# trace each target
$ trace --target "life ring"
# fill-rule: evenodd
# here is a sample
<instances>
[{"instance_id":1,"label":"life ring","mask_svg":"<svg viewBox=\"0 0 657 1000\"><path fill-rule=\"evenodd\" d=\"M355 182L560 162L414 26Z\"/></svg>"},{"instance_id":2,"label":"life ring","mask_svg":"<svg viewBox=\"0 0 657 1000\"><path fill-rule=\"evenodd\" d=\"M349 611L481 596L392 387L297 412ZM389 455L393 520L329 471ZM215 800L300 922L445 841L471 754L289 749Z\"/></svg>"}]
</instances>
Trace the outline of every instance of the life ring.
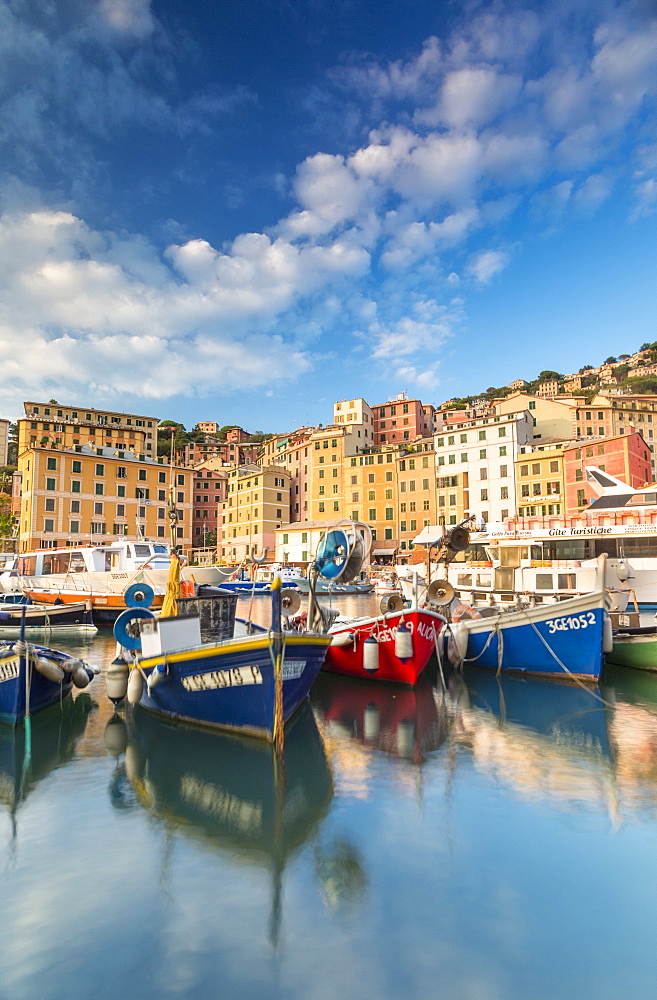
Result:
<instances>
[{"instance_id":1,"label":"life ring","mask_svg":"<svg viewBox=\"0 0 657 1000\"><path fill-rule=\"evenodd\" d=\"M128 608L136 608L138 607L149 608L154 600L154 591L152 587L144 583L136 583L129 586L124 593L124 602Z\"/></svg>"},{"instance_id":2,"label":"life ring","mask_svg":"<svg viewBox=\"0 0 657 1000\"><path fill-rule=\"evenodd\" d=\"M478 620L482 618L482 615L474 608L463 604L459 604L452 610L451 617L452 622L457 623L466 620Z\"/></svg>"},{"instance_id":3,"label":"life ring","mask_svg":"<svg viewBox=\"0 0 657 1000\"><path fill-rule=\"evenodd\" d=\"M119 615L114 623L113 632L115 638L120 645L129 650L137 651L141 649L141 636L132 636L128 630L129 625L137 619L147 619L156 617L149 609L142 607L135 607L133 608L128 608Z\"/></svg>"}]
</instances>

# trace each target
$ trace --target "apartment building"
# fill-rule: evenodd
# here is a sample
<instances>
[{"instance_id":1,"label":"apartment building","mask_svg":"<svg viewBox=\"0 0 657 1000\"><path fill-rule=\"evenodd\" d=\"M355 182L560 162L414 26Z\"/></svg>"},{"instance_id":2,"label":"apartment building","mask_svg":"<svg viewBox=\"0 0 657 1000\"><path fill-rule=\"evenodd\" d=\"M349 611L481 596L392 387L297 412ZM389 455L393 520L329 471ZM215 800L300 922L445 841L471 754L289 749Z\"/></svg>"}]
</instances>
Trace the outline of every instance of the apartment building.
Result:
<instances>
[{"instance_id":1,"label":"apartment building","mask_svg":"<svg viewBox=\"0 0 657 1000\"><path fill-rule=\"evenodd\" d=\"M217 470L202 465L193 470L192 546L206 548L208 534L215 533L218 541L221 524L221 517L222 505L226 498L227 490L228 470Z\"/></svg>"},{"instance_id":2,"label":"apartment building","mask_svg":"<svg viewBox=\"0 0 657 1000\"><path fill-rule=\"evenodd\" d=\"M221 559L227 562L238 562L249 557L254 550L260 557L267 551L271 558L275 548L275 530L289 522L290 477L285 467L272 465L263 467L252 464L229 470L226 499L222 506L221 545Z\"/></svg>"},{"instance_id":3,"label":"apartment building","mask_svg":"<svg viewBox=\"0 0 657 1000\"><path fill-rule=\"evenodd\" d=\"M518 517L539 515L543 516L560 515L564 514L565 494L564 465L564 442L553 447L539 447L525 446L520 448L520 453L515 460L515 474Z\"/></svg>"},{"instance_id":4,"label":"apartment building","mask_svg":"<svg viewBox=\"0 0 657 1000\"><path fill-rule=\"evenodd\" d=\"M521 447L532 443L532 417L528 411L486 417L452 426L449 434L436 435L434 443L436 467L436 505L439 523L443 517L446 524L456 524L466 516L474 515L482 522L500 521L515 515L516 504L515 487L515 461Z\"/></svg>"},{"instance_id":5,"label":"apartment building","mask_svg":"<svg viewBox=\"0 0 657 1000\"><path fill-rule=\"evenodd\" d=\"M119 537L137 540L141 538L170 540L167 513L167 504L171 487L179 519L175 541L188 551L191 546L192 470L167 465L163 459L144 458L132 452L85 444L71 448L29 448L18 455L18 468L21 478L21 498L19 519L20 551L29 551L35 548L107 543Z\"/></svg>"},{"instance_id":6,"label":"apartment building","mask_svg":"<svg viewBox=\"0 0 657 1000\"><path fill-rule=\"evenodd\" d=\"M404 393L400 393L384 403L378 404L372 407L374 418L374 445L395 444L406 444L433 433L433 408L425 407L419 399L411 399Z\"/></svg>"},{"instance_id":7,"label":"apartment building","mask_svg":"<svg viewBox=\"0 0 657 1000\"><path fill-rule=\"evenodd\" d=\"M344 424L358 424L362 429L362 447L367 448L372 447L375 443L375 420L373 410L364 399L359 397L354 399L337 401L334 405L333 423L337 425Z\"/></svg>"},{"instance_id":8,"label":"apartment building","mask_svg":"<svg viewBox=\"0 0 657 1000\"><path fill-rule=\"evenodd\" d=\"M398 447L382 446L361 454L350 456L345 463L344 472L345 516L369 524L373 535L373 559L399 546L399 535L397 495L397 474L396 459L399 451Z\"/></svg>"},{"instance_id":9,"label":"apartment building","mask_svg":"<svg viewBox=\"0 0 657 1000\"><path fill-rule=\"evenodd\" d=\"M577 411L579 406L585 404L585 397L567 397L563 398L544 397L524 392L515 392L502 399L495 399L491 405L491 410L495 415L503 416L526 410L531 414L533 427L533 437L537 440L546 439L570 440L577 436Z\"/></svg>"},{"instance_id":10,"label":"apartment building","mask_svg":"<svg viewBox=\"0 0 657 1000\"><path fill-rule=\"evenodd\" d=\"M633 487L640 488L650 484L652 480L652 454L645 440L639 432L630 432L612 437L574 442L564 448L564 467L565 515L569 516L580 512L596 495L587 481L585 467L594 465Z\"/></svg>"},{"instance_id":11,"label":"apartment building","mask_svg":"<svg viewBox=\"0 0 657 1000\"><path fill-rule=\"evenodd\" d=\"M83 446L112 448L150 457L156 457L158 418L79 406L71 407L54 403L24 402L25 417L18 420L18 454L29 448L53 447L60 449L72 449Z\"/></svg>"},{"instance_id":12,"label":"apartment building","mask_svg":"<svg viewBox=\"0 0 657 1000\"><path fill-rule=\"evenodd\" d=\"M437 523L437 491L434 437L416 442L409 451L400 450L396 457L397 507L397 517L399 544L400 551L413 548L412 540L424 526Z\"/></svg>"}]
</instances>

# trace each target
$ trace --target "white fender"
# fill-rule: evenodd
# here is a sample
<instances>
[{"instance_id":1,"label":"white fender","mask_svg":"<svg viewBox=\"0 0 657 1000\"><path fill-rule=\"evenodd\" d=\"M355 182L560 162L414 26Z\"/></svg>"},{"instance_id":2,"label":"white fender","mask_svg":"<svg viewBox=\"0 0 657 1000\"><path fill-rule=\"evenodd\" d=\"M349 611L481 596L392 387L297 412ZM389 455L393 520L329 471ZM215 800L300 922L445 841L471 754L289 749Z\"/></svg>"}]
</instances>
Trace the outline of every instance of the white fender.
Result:
<instances>
[{"instance_id":1,"label":"white fender","mask_svg":"<svg viewBox=\"0 0 657 1000\"><path fill-rule=\"evenodd\" d=\"M106 693L108 698L115 704L119 702L125 698L127 692L128 682L128 666L125 660L121 660L114 662L108 666L106 674Z\"/></svg>"},{"instance_id":2,"label":"white fender","mask_svg":"<svg viewBox=\"0 0 657 1000\"><path fill-rule=\"evenodd\" d=\"M127 729L124 721L119 715L113 715L108 721L104 733L104 743L106 748L109 753L117 757L126 750L127 742Z\"/></svg>"},{"instance_id":3,"label":"white fender","mask_svg":"<svg viewBox=\"0 0 657 1000\"><path fill-rule=\"evenodd\" d=\"M72 673L72 677L73 683L76 688L83 689L89 685L90 679L88 674L84 666L80 665Z\"/></svg>"},{"instance_id":4,"label":"white fender","mask_svg":"<svg viewBox=\"0 0 657 1000\"><path fill-rule=\"evenodd\" d=\"M460 663L465 657L467 652L468 638L468 627L457 623L452 623L449 629L447 644L447 657L450 664L454 665Z\"/></svg>"},{"instance_id":5,"label":"white fender","mask_svg":"<svg viewBox=\"0 0 657 1000\"><path fill-rule=\"evenodd\" d=\"M368 672L372 673L379 669L379 649L377 639L371 634L363 643L363 668Z\"/></svg>"},{"instance_id":6,"label":"white fender","mask_svg":"<svg viewBox=\"0 0 657 1000\"><path fill-rule=\"evenodd\" d=\"M139 752L137 748L134 744L128 744L125 748L125 766L127 778L131 781L137 780L140 776L141 770L141 761Z\"/></svg>"},{"instance_id":7,"label":"white fender","mask_svg":"<svg viewBox=\"0 0 657 1000\"><path fill-rule=\"evenodd\" d=\"M404 661L410 659L413 654L413 646L412 633L402 619L397 628L395 635L395 654L400 660Z\"/></svg>"},{"instance_id":8,"label":"white fender","mask_svg":"<svg viewBox=\"0 0 657 1000\"><path fill-rule=\"evenodd\" d=\"M64 671L58 663L44 657L37 657L35 661L36 668L45 678L54 683L60 684L64 677Z\"/></svg>"},{"instance_id":9,"label":"white fender","mask_svg":"<svg viewBox=\"0 0 657 1000\"><path fill-rule=\"evenodd\" d=\"M350 631L337 633L333 636L331 641L331 645L338 647L346 646L352 644L354 633Z\"/></svg>"},{"instance_id":10,"label":"white fender","mask_svg":"<svg viewBox=\"0 0 657 1000\"><path fill-rule=\"evenodd\" d=\"M129 704L134 705L138 704L142 697L144 684L142 674L138 668L134 668L130 670L127 687L127 697Z\"/></svg>"},{"instance_id":11,"label":"white fender","mask_svg":"<svg viewBox=\"0 0 657 1000\"><path fill-rule=\"evenodd\" d=\"M606 654L612 652L613 646L613 627L610 615L605 610L604 614L603 625L603 652Z\"/></svg>"},{"instance_id":12,"label":"white fender","mask_svg":"<svg viewBox=\"0 0 657 1000\"><path fill-rule=\"evenodd\" d=\"M156 665L148 676L147 679L147 686L149 691L156 686L165 678L167 670L166 664L162 663Z\"/></svg>"}]
</instances>

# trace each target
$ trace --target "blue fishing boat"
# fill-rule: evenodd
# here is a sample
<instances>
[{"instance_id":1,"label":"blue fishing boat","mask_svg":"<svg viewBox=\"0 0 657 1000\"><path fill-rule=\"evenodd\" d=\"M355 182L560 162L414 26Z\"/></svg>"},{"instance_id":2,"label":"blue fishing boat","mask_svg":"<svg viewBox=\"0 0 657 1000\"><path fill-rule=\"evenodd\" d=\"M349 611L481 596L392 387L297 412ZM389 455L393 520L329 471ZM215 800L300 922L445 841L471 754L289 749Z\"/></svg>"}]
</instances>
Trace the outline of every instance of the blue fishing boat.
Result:
<instances>
[{"instance_id":1,"label":"blue fishing boat","mask_svg":"<svg viewBox=\"0 0 657 1000\"><path fill-rule=\"evenodd\" d=\"M603 644L611 640L611 622L608 615L609 597L603 589L589 594L555 603L515 608L503 611L486 608L469 608L460 604L452 613L452 621L447 630L447 656L452 664L465 663L500 671L579 681L598 681L603 664Z\"/></svg>"},{"instance_id":2,"label":"blue fishing boat","mask_svg":"<svg viewBox=\"0 0 657 1000\"><path fill-rule=\"evenodd\" d=\"M78 658L53 648L28 644L20 640L0 643L0 722L12 726L16 726L36 713L59 701L69 694L73 686L84 688L89 684L97 671Z\"/></svg>"},{"instance_id":3,"label":"blue fishing boat","mask_svg":"<svg viewBox=\"0 0 657 1000\"><path fill-rule=\"evenodd\" d=\"M164 716L264 738L282 747L284 726L306 699L333 639L327 632L337 612L319 607L312 588L305 615L294 619L301 606L301 595L295 590L283 590L279 576L271 582L272 626L267 630L248 621L244 636L234 636L236 595L214 587L208 601L226 600L228 613L212 615L223 634L215 632L210 642L204 640L198 606L193 614L179 614L180 576L177 555L173 558L162 614L157 619L147 607L148 591L143 585L126 592L125 599L131 606L116 621L113 632L121 649L106 676L107 695L116 704L126 696L129 702ZM364 555L363 538L348 522L343 529L328 531L320 542L311 578L350 579L360 572ZM172 525L178 523L173 506Z\"/></svg>"}]
</instances>

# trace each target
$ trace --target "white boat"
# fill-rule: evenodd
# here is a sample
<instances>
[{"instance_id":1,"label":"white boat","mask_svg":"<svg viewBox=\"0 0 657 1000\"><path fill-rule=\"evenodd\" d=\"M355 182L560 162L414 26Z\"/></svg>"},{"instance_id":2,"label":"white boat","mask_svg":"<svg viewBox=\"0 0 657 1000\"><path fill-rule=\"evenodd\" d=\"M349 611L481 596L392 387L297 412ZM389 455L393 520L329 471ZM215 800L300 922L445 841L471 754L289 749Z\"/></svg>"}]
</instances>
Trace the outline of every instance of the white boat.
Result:
<instances>
[{"instance_id":1,"label":"white boat","mask_svg":"<svg viewBox=\"0 0 657 1000\"><path fill-rule=\"evenodd\" d=\"M315 593L323 595L332 595L337 596L351 594L368 594L373 592L374 588L374 584L368 580L361 580L344 583L337 581L324 580L320 578L315 585ZM294 582L298 588L303 594L307 594L310 588L310 584L308 578L302 577Z\"/></svg>"},{"instance_id":2,"label":"white boat","mask_svg":"<svg viewBox=\"0 0 657 1000\"><path fill-rule=\"evenodd\" d=\"M606 587L612 598L611 611L624 611L630 599L645 609L657 607L657 485L635 490L596 467L587 467L589 481L600 494L581 514L571 517L538 517L508 520L502 523L485 525L483 530L471 532L470 545L464 553L456 556L447 569L438 563L430 562L430 579L446 577L461 598L469 602L512 604L522 595L530 595L538 603L548 603L588 593L594 588L598 555L607 554ZM426 585L427 561L414 565L398 565L396 569L406 599L422 594ZM431 552L445 532L442 526L426 526L413 543L425 547Z\"/></svg>"},{"instance_id":3,"label":"white boat","mask_svg":"<svg viewBox=\"0 0 657 1000\"><path fill-rule=\"evenodd\" d=\"M51 604L70 604L90 599L96 618L111 621L126 607L123 595L132 584L147 584L154 592L154 606L161 604L166 587L171 559L169 545L159 542L118 540L108 544L85 546L41 549L19 555L16 564L16 579L19 587L33 602ZM213 567L184 566L182 579L192 584L217 585L221 578Z\"/></svg>"}]
</instances>

